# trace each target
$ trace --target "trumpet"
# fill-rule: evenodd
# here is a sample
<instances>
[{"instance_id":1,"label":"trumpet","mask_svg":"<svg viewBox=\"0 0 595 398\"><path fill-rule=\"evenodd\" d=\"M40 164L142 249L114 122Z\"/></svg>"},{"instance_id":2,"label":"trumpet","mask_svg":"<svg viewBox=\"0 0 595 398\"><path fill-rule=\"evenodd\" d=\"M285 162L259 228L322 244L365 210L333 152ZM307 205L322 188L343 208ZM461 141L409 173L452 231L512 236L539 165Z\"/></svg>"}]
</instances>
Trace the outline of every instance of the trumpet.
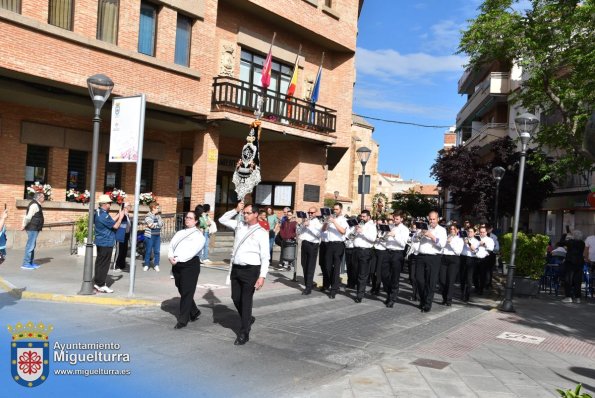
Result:
<instances>
[{"instance_id":1,"label":"trumpet","mask_svg":"<svg viewBox=\"0 0 595 398\"><path fill-rule=\"evenodd\" d=\"M347 235L346 239L352 241L356 238L357 234L357 232L355 228L354 230ZM363 227L365 224L366 223L362 220L361 219L355 227Z\"/></svg>"}]
</instances>

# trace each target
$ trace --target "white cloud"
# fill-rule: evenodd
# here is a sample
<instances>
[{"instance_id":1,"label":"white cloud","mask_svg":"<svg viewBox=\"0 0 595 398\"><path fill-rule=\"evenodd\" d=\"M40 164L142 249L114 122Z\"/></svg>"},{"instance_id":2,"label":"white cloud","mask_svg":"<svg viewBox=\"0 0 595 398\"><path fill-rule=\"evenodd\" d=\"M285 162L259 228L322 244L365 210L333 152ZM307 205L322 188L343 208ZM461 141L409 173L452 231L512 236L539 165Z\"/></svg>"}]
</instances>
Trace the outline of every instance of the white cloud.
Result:
<instances>
[{"instance_id":1,"label":"white cloud","mask_svg":"<svg viewBox=\"0 0 595 398\"><path fill-rule=\"evenodd\" d=\"M400 54L399 52L391 49L369 50L362 48L358 48L356 52L356 66L358 74L370 75L379 78L389 80L396 79L419 80L425 80L429 79L431 75L445 73L453 73L459 75L463 72L463 65L467 62L467 58L459 55L437 56L425 53Z\"/></svg>"},{"instance_id":2,"label":"white cloud","mask_svg":"<svg viewBox=\"0 0 595 398\"><path fill-rule=\"evenodd\" d=\"M424 35L428 40L424 43L423 48L427 50L446 52L450 53L454 53L456 50L460 41L461 34L460 32L462 27L461 24L451 20L443 20L431 26L430 29L431 35Z\"/></svg>"}]
</instances>

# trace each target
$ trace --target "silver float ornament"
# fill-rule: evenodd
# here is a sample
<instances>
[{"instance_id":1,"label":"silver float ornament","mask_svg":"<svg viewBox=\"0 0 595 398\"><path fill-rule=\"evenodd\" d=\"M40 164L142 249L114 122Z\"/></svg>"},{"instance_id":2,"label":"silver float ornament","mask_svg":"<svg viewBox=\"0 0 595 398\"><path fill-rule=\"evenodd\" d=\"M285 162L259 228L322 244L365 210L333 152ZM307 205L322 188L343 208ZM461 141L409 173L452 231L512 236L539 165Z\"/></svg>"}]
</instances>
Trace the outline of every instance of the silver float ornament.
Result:
<instances>
[{"instance_id":1,"label":"silver float ornament","mask_svg":"<svg viewBox=\"0 0 595 398\"><path fill-rule=\"evenodd\" d=\"M259 140L261 129L261 121L255 120L251 125L250 131L246 139L247 143L243 146L241 156L236 165L232 180L235 186L235 190L238 196L238 200L243 200L246 195L252 192L257 185L261 182L259 151Z\"/></svg>"}]
</instances>

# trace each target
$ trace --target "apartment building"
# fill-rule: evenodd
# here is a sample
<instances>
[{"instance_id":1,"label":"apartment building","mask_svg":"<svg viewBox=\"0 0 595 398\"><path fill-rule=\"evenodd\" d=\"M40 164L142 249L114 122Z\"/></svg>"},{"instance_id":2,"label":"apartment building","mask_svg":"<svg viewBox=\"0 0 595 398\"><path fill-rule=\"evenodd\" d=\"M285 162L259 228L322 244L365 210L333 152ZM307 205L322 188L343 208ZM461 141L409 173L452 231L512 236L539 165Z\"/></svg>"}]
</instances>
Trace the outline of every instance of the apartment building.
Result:
<instances>
[{"instance_id":1,"label":"apartment building","mask_svg":"<svg viewBox=\"0 0 595 398\"><path fill-rule=\"evenodd\" d=\"M5 0L0 3L0 94L0 200L10 211L8 230L18 230L26 204L26 188L35 182L52 185L52 199L44 204L46 223L73 221L88 211L84 204L65 201L67 190L85 191L90 185L93 106L87 91L86 78L98 73L106 74L115 84L111 98L143 94L147 98L141 184L141 192L154 192L165 213L181 212L201 203L210 203L217 214L235 206L236 197L231 178L254 116L262 66L273 37L271 83L267 90L260 141L262 183L249 200L272 208L322 206L328 172L352 144L352 97L355 74L354 58L359 15L364 0ZM97 194L117 187L127 192L129 201L134 190L136 163L108 163L111 102L103 108L97 176ZM296 60L300 72L294 97L286 95ZM320 65L322 77L317 102L311 103L313 87ZM47 232L46 240L59 244L66 234ZM23 237L15 233L8 244L21 245Z\"/></svg>"}]
</instances>

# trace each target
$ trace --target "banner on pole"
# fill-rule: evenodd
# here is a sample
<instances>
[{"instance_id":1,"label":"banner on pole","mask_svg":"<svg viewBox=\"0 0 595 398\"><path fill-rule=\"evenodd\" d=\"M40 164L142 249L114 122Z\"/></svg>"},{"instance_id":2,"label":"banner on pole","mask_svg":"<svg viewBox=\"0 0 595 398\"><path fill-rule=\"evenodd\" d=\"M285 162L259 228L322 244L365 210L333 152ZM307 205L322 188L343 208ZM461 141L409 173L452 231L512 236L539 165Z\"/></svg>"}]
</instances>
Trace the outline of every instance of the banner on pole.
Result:
<instances>
[{"instance_id":1,"label":"banner on pole","mask_svg":"<svg viewBox=\"0 0 595 398\"><path fill-rule=\"evenodd\" d=\"M144 117L145 103L144 96L137 96L114 98L112 108L111 123L109 157L109 162L136 162L139 157L139 139L141 132L141 128L144 124L141 118Z\"/></svg>"}]
</instances>

